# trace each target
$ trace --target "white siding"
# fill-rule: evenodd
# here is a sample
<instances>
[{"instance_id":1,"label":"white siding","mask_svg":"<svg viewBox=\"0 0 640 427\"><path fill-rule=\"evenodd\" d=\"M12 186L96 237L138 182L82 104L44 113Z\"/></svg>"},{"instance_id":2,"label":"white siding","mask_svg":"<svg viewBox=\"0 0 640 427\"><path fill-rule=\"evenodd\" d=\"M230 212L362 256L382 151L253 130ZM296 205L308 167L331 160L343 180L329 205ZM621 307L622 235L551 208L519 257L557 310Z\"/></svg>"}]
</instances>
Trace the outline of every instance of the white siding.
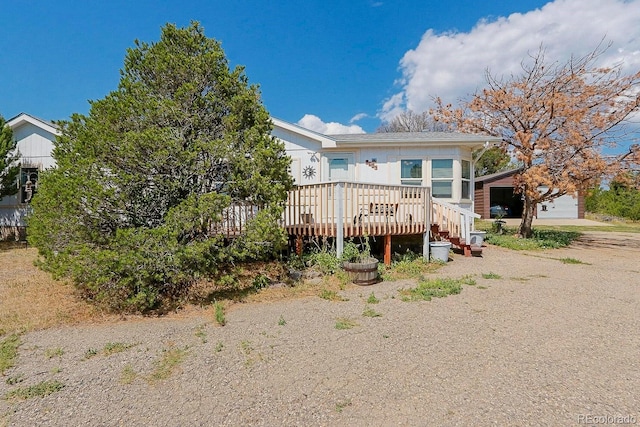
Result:
<instances>
[{"instance_id":1,"label":"white siding","mask_svg":"<svg viewBox=\"0 0 640 427\"><path fill-rule=\"evenodd\" d=\"M550 202L538 204L537 209L537 217L541 219L573 219L578 218L578 201L577 194L575 197L571 195L564 195ZM540 191L546 191L546 188L540 186Z\"/></svg>"},{"instance_id":2,"label":"white siding","mask_svg":"<svg viewBox=\"0 0 640 427\"><path fill-rule=\"evenodd\" d=\"M51 127L44 124L40 127L37 120L30 119L20 122L12 128L14 138L17 142L17 147L20 153L20 161L23 168L35 168L42 170L55 166L54 160L51 154L54 147L53 142L56 136L48 130L55 130ZM19 194L17 195L4 197L0 202L0 227L12 227L25 225L24 219L28 209L28 205L20 203Z\"/></svg>"}]
</instances>

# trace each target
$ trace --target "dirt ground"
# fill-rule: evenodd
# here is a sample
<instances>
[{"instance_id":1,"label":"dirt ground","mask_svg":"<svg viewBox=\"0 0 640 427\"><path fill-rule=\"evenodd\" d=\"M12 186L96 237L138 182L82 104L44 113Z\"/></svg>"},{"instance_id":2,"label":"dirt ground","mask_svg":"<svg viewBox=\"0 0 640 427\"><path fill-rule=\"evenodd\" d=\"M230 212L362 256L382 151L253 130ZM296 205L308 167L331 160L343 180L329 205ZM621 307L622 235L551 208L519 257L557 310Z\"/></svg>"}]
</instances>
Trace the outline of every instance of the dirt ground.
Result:
<instances>
[{"instance_id":1,"label":"dirt ground","mask_svg":"<svg viewBox=\"0 0 640 427\"><path fill-rule=\"evenodd\" d=\"M194 314L180 319L153 319L57 328L23 334L17 365L6 371L0 383L0 396L45 381L56 381L64 388L43 398L0 400L0 423L13 426L228 425L424 426L429 425L582 425L640 423L640 308L640 233L588 232L569 248L537 252L519 252L488 246L481 257L466 258L458 255L433 276L474 277L476 286L465 286L460 294L426 302L402 302L397 289L416 285L410 282L384 282L366 287L354 287L341 292L344 301L328 301L318 297L240 305L227 314L227 326L219 327L211 316ZM337 322L348 320L355 324L351 329L336 329ZM362 316L367 307L380 314L379 318ZM381 301L377 304L366 303L372 292Z\"/></svg>"}]
</instances>

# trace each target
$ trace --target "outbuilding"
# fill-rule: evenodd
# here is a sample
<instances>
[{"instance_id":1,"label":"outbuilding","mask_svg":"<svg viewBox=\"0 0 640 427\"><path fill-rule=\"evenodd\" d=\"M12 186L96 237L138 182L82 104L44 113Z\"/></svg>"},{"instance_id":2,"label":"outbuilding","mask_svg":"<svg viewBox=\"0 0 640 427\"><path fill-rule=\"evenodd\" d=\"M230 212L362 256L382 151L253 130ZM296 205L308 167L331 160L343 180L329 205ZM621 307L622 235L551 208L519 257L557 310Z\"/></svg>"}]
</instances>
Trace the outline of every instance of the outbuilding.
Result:
<instances>
[{"instance_id":1,"label":"outbuilding","mask_svg":"<svg viewBox=\"0 0 640 427\"><path fill-rule=\"evenodd\" d=\"M521 169L512 169L475 178L474 212L485 219L498 217L517 218L522 217L523 205L522 197L515 193L514 177ZM573 219L584 218L585 208L583 194L577 193L560 196L553 201L537 204L536 218L553 219ZM546 187L539 187L540 192L547 191Z\"/></svg>"}]
</instances>

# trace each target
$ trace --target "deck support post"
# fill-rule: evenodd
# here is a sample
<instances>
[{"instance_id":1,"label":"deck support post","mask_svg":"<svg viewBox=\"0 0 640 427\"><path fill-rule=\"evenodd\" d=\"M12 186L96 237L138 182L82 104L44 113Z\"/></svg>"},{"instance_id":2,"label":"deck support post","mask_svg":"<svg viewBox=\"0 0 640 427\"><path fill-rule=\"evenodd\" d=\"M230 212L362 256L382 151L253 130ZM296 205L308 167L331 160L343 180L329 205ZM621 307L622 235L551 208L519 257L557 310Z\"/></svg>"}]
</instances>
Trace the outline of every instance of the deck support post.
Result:
<instances>
[{"instance_id":1,"label":"deck support post","mask_svg":"<svg viewBox=\"0 0 640 427\"><path fill-rule=\"evenodd\" d=\"M389 267L391 264L391 236L392 235L388 234L384 236L384 262L385 266Z\"/></svg>"},{"instance_id":2,"label":"deck support post","mask_svg":"<svg viewBox=\"0 0 640 427\"><path fill-rule=\"evenodd\" d=\"M298 256L302 256L303 252L303 235L296 235L296 240L295 247L296 253Z\"/></svg>"},{"instance_id":3,"label":"deck support post","mask_svg":"<svg viewBox=\"0 0 640 427\"><path fill-rule=\"evenodd\" d=\"M336 216L336 254L339 259L342 255L344 247L344 182L337 182L335 185L334 211Z\"/></svg>"}]
</instances>

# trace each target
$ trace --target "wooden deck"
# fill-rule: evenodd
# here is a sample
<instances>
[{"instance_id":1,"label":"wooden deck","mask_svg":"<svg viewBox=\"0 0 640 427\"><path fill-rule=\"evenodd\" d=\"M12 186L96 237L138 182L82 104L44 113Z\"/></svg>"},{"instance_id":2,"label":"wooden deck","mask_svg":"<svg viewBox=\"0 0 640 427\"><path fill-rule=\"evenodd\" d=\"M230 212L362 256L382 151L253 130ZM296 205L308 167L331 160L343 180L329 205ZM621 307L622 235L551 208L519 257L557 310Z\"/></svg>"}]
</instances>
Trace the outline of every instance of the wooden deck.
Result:
<instances>
[{"instance_id":1,"label":"wooden deck","mask_svg":"<svg viewBox=\"0 0 640 427\"><path fill-rule=\"evenodd\" d=\"M338 257L342 252L344 239L353 237L376 236L383 236L385 240L385 262L390 262L391 236L422 235L424 256L428 257L430 235L433 231L432 224L438 226L439 233L445 233L453 239L458 238L461 243L468 241L469 233L473 226L473 218L479 216L458 206L430 197L430 188L417 186L389 185L371 184L340 181L299 186L289 191L282 219L282 225L289 236L293 237L300 249L304 238L330 237L335 239ZM254 218L258 211L258 207L247 204L241 205L235 204L224 210L220 221L212 225L212 231L231 239L244 232L249 221Z\"/></svg>"},{"instance_id":2,"label":"wooden deck","mask_svg":"<svg viewBox=\"0 0 640 427\"><path fill-rule=\"evenodd\" d=\"M428 229L429 207L429 188L412 186L400 186L343 182L327 183L299 186L290 191L284 215L284 225L289 235L298 236L317 236L344 237L401 235L412 235L425 233Z\"/></svg>"}]
</instances>

